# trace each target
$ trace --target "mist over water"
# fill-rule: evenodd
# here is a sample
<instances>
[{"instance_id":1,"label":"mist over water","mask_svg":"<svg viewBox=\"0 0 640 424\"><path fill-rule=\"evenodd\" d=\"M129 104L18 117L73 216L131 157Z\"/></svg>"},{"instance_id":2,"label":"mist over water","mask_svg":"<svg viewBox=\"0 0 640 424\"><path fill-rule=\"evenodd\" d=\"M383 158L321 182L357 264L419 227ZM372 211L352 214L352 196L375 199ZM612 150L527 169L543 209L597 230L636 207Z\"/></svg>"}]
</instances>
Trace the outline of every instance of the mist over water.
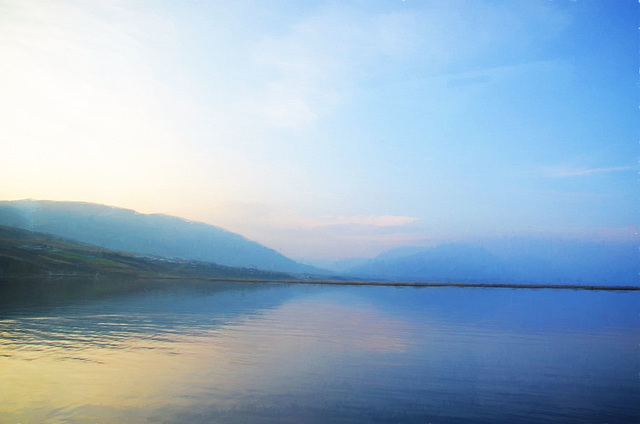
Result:
<instances>
[{"instance_id":1,"label":"mist over water","mask_svg":"<svg viewBox=\"0 0 640 424\"><path fill-rule=\"evenodd\" d=\"M3 280L0 307L0 423L110 423L274 422L523 423L555 422L630 423L640 421L640 351L639 293L550 290L373 287L161 281L81 281L61 280L17 285ZM23 290L32 292L38 285L40 297L31 299Z\"/></svg>"}]
</instances>

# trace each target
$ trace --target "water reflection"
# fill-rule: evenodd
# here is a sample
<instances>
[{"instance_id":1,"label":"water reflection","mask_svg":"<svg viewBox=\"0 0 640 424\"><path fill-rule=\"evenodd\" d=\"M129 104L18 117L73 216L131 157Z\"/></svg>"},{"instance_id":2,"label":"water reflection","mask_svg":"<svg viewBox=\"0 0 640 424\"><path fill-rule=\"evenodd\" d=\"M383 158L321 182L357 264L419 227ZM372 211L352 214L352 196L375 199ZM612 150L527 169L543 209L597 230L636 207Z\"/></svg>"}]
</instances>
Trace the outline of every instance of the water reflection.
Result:
<instances>
[{"instance_id":1,"label":"water reflection","mask_svg":"<svg viewBox=\"0 0 640 424\"><path fill-rule=\"evenodd\" d=\"M340 287L194 283L166 286L164 282L140 290L112 291L109 296L86 294L81 300L41 303L31 308L23 302L4 306L0 326L0 422L94 423L99 422L425 422L632 422L640 420L638 375L640 334L635 307L640 299L637 294L445 289L407 289L376 287Z\"/></svg>"}]
</instances>

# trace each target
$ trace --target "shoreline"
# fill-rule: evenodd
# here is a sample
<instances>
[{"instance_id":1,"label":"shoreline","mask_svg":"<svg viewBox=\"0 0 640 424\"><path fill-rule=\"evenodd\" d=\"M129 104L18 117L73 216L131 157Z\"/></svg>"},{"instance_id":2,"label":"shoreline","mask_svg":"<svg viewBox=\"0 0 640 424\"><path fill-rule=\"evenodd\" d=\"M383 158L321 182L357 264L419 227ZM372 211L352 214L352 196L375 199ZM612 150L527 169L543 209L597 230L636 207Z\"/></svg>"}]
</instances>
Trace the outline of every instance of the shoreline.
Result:
<instances>
[{"instance_id":1,"label":"shoreline","mask_svg":"<svg viewBox=\"0 0 640 424\"><path fill-rule=\"evenodd\" d=\"M0 274L0 280L7 278L43 279L47 280L63 278L71 278L94 279L111 278L127 280L183 280L217 282L229 282L265 284L265 283L284 284L332 285L341 286L371 286L410 287L424 288L435 287L470 288L522 289L580 290L601 291L640 291L640 286L618 285L578 284L545 284L523 283L478 283L434 282L416 282L356 280L304 279L260 279L238 278L212 278L169 275L149 276L130 276L78 274L46 274L40 275Z\"/></svg>"},{"instance_id":2,"label":"shoreline","mask_svg":"<svg viewBox=\"0 0 640 424\"><path fill-rule=\"evenodd\" d=\"M335 285L358 286L382 286L405 287L443 287L466 288L497 288L520 289L555 289L578 290L607 291L640 291L640 286L620 286L587 285L571 284L564 285L556 284L529 284L507 283L458 283L436 282L391 282L369 281L338 281L322 280L318 281L308 280L239 280L217 279L205 279L207 281L218 281L258 283L301 284Z\"/></svg>"}]
</instances>

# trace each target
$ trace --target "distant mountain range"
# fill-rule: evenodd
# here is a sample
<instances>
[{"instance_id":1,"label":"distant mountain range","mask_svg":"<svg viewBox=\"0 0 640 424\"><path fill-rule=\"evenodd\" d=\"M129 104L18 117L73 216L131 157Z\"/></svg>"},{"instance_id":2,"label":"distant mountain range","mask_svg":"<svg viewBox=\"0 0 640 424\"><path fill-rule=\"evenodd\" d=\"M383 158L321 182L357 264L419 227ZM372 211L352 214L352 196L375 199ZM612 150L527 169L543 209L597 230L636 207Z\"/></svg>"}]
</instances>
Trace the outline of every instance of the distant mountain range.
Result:
<instances>
[{"instance_id":1,"label":"distant mountain range","mask_svg":"<svg viewBox=\"0 0 640 424\"><path fill-rule=\"evenodd\" d=\"M474 243L452 243L429 247L405 247L388 251L362 265L349 269L348 274L366 278L397 281L420 282L438 281L445 282L471 282L568 284L640 285L640 256L637 241L584 242L573 240L558 240L520 237L516 238L487 240Z\"/></svg>"},{"instance_id":2,"label":"distant mountain range","mask_svg":"<svg viewBox=\"0 0 640 424\"><path fill-rule=\"evenodd\" d=\"M143 214L130 210L89 203L23 200L21 201L0 201L0 225L13 227L50 234L110 249L167 257L203 261L233 267L245 267L273 271L321 274L323 270L297 263L274 250L236 234L215 226L160 214Z\"/></svg>"},{"instance_id":3,"label":"distant mountain range","mask_svg":"<svg viewBox=\"0 0 640 424\"><path fill-rule=\"evenodd\" d=\"M390 250L372 259L351 259L321 263L347 278L361 278L380 281L564 284L640 285L640 254L637 241L619 241L585 242L573 240L554 240L546 238L516 237L461 243L450 243L432 247L404 247ZM231 267L241 267L255 270L314 275L332 275L329 271L298 263L265 246L215 226L159 214L141 214L131 210L88 203L25 200L21 201L0 201L0 225L45 233L109 249L168 258L206 262Z\"/></svg>"}]
</instances>

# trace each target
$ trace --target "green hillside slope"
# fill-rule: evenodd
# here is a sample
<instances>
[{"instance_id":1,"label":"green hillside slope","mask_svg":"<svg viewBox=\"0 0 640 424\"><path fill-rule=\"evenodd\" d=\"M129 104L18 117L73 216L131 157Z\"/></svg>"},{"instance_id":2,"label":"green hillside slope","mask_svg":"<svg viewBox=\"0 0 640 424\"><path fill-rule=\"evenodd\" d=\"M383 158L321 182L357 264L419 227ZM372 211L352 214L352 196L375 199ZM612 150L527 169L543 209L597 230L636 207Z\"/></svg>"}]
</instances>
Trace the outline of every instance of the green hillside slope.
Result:
<instances>
[{"instance_id":1,"label":"green hillside slope","mask_svg":"<svg viewBox=\"0 0 640 424\"><path fill-rule=\"evenodd\" d=\"M142 214L131 210L89 203L24 200L22 201L0 201L0 225L8 226L46 233L110 249L167 257L190 259L235 267L249 267L275 271L322 274L322 270L300 264L267 247L236 234L215 226L165 215L153 214Z\"/></svg>"},{"instance_id":2,"label":"green hillside slope","mask_svg":"<svg viewBox=\"0 0 640 424\"><path fill-rule=\"evenodd\" d=\"M159 257L116 251L63 239L52 235L40 233L0 225L0 275L9 276L65 275L85 276L94 275L132 277L187 277L231 279L266 279L271 280L292 279L290 274L247 268L238 268L191 260L170 259Z\"/></svg>"}]
</instances>

